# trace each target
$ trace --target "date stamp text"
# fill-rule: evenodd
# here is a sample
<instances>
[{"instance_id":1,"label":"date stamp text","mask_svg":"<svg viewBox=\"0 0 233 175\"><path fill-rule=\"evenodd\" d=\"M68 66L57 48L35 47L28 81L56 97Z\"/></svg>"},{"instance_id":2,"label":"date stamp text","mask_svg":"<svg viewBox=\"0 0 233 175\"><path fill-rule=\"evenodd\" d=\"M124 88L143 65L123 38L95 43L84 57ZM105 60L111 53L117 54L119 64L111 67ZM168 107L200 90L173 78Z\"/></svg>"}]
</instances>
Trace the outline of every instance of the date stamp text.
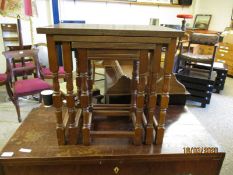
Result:
<instances>
[{"instance_id":1,"label":"date stamp text","mask_svg":"<svg viewBox=\"0 0 233 175\"><path fill-rule=\"evenodd\" d=\"M218 147L183 147L184 154L203 154L207 153L209 154L218 153Z\"/></svg>"}]
</instances>

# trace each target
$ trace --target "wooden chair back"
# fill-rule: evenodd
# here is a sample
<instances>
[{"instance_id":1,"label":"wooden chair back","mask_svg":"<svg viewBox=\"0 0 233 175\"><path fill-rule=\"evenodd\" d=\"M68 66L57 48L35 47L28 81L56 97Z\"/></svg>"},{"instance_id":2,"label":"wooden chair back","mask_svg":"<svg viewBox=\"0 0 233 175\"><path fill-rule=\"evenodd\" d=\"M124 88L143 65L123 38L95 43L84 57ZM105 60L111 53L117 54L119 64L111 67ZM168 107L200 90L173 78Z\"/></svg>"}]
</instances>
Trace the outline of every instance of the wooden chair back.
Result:
<instances>
[{"instance_id":1,"label":"wooden chair back","mask_svg":"<svg viewBox=\"0 0 233 175\"><path fill-rule=\"evenodd\" d=\"M38 50L36 49L31 49L29 50L23 50L7 51L3 52L3 54L6 58L7 64L7 69L11 76L12 82L17 81L15 78L15 73L18 71L28 72L29 71L33 71L36 77L40 78L39 70L38 55ZM20 58L27 58L31 59L33 64L29 66L26 65L28 64L25 64L20 67L14 67L13 64L14 60Z\"/></svg>"},{"instance_id":2,"label":"wooden chair back","mask_svg":"<svg viewBox=\"0 0 233 175\"><path fill-rule=\"evenodd\" d=\"M213 52L213 59L215 56L216 50L218 46L217 43L218 45L219 39L219 35L215 34L207 34L197 33L194 33L190 34L190 35L188 47L188 52L190 52L190 48L191 44L198 44L203 45L212 46L214 47Z\"/></svg>"}]
</instances>

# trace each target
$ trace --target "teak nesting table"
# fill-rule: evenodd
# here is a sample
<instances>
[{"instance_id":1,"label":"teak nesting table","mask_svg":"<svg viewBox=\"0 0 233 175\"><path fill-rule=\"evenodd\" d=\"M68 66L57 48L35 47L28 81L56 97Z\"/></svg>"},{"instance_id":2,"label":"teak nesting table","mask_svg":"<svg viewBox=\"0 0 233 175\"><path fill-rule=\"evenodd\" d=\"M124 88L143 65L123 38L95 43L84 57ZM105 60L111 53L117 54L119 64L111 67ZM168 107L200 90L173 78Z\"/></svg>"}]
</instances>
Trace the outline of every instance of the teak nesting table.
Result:
<instances>
[{"instance_id":1,"label":"teak nesting table","mask_svg":"<svg viewBox=\"0 0 233 175\"><path fill-rule=\"evenodd\" d=\"M136 25L112 25L78 24L60 24L36 29L39 34L46 34L47 39L50 68L53 74L54 104L57 121L57 138L60 145L67 144L77 144L79 135L79 127L82 120L82 144L89 145L92 138L99 137L121 137L119 138L129 137L133 139L135 145L139 145L143 143L150 144L154 142L159 145L163 142L165 120L169 99L169 89L177 38L183 36L183 32L163 27ZM93 82L91 78L91 64L92 60L119 60L122 59L132 61L133 66L131 90L132 94L131 105L112 105L107 104L93 105L91 101L91 91ZM92 120L102 116L112 117L127 116L132 120L133 126L133 130L97 131L92 130ZM67 93L66 97L68 110L67 114L63 118L62 101L58 79L58 59L56 49L56 45L61 45L62 47L64 70L65 68L67 85L66 84ZM163 84L161 99L161 103L157 120L155 115L156 101L156 83L158 80L158 74L160 70L161 50L162 45L166 45L167 49L165 58ZM72 75L73 67L71 50L75 50L77 68L76 73L76 83L78 92L73 91ZM74 97L77 94L80 104L76 107Z\"/></svg>"}]
</instances>

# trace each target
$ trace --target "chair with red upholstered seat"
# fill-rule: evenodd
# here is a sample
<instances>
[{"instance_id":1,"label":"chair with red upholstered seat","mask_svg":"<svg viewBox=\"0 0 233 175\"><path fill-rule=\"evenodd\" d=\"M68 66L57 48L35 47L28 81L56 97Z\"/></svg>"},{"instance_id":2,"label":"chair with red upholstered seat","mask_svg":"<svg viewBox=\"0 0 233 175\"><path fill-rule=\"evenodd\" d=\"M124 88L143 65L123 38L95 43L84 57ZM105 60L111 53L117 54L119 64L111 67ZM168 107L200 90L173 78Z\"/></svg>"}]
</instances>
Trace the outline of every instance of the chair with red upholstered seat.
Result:
<instances>
[{"instance_id":1,"label":"chair with red upholstered seat","mask_svg":"<svg viewBox=\"0 0 233 175\"><path fill-rule=\"evenodd\" d=\"M24 66L25 63L27 67L31 66L32 68L33 64L34 63L31 63L32 60L28 58L20 57L22 58L14 59L12 64L14 65L12 66L18 68ZM26 71L20 70L20 69L16 71L15 70L14 77L16 81L17 79L17 77L23 77L25 80L27 77L27 75L32 75L33 73L33 69L29 69ZM31 49L32 47L32 45L24 45L22 46L7 46L9 51L26 50Z\"/></svg>"},{"instance_id":2,"label":"chair with red upholstered seat","mask_svg":"<svg viewBox=\"0 0 233 175\"><path fill-rule=\"evenodd\" d=\"M190 67L195 67L195 65L200 64L208 66L206 67L209 79L211 78L211 74L213 70L213 66L215 58L219 40L219 35L217 34L206 34L196 33L192 33L190 36L188 46L188 48L186 52L181 52L178 57L179 61L178 61L179 66L178 73L179 71L179 70L188 69L192 68ZM196 44L209 46L210 49L212 49L212 54L200 54L192 53L190 48L191 44ZM183 50L182 48L181 51Z\"/></svg>"},{"instance_id":3,"label":"chair with red upholstered seat","mask_svg":"<svg viewBox=\"0 0 233 175\"><path fill-rule=\"evenodd\" d=\"M12 100L11 90L9 89L11 89L10 86L10 79L8 74L6 73L0 73L0 86L6 85L4 86L6 86L6 90L8 94L8 95L11 99Z\"/></svg>"},{"instance_id":4,"label":"chair with red upholstered seat","mask_svg":"<svg viewBox=\"0 0 233 175\"><path fill-rule=\"evenodd\" d=\"M7 71L9 76L10 74L12 81L12 85L11 92L9 95L15 105L18 117L18 121L21 122L20 108L19 107L18 98L24 96L33 95L41 92L42 91L47 89L51 89L51 86L46 82L41 79L40 78L39 68L38 55L38 50L36 49L32 49L30 50L25 50L9 51L3 52L4 56L6 57L7 63ZM15 72L18 71L23 71L32 70L33 69L35 76L36 74L36 78L34 77L29 77L26 79L15 81L14 76ZM27 66L27 64L23 65L20 67L13 67L12 65L13 59L21 58L22 57L29 57L32 59L33 67L30 63L30 66Z\"/></svg>"},{"instance_id":5,"label":"chair with red upholstered seat","mask_svg":"<svg viewBox=\"0 0 233 175\"><path fill-rule=\"evenodd\" d=\"M49 68L42 66L41 65L40 72L43 79L52 79L52 73ZM59 78L65 78L65 74L64 67L63 66L59 66L58 77Z\"/></svg>"},{"instance_id":6,"label":"chair with red upholstered seat","mask_svg":"<svg viewBox=\"0 0 233 175\"><path fill-rule=\"evenodd\" d=\"M5 85L5 83L7 80L7 74L0 74L0 85Z\"/></svg>"},{"instance_id":7,"label":"chair with red upholstered seat","mask_svg":"<svg viewBox=\"0 0 233 175\"><path fill-rule=\"evenodd\" d=\"M42 61L47 62L48 60L47 55L46 51L47 53L47 44L45 43L38 43L33 46L33 47L39 50L39 54L40 70L41 78L46 79L52 79L53 77L52 73L49 68L45 66L47 63L44 65L43 65ZM59 66L58 77L59 78L63 78L65 81L65 73L64 68L63 66ZM45 54L41 53L44 52L45 52Z\"/></svg>"}]
</instances>

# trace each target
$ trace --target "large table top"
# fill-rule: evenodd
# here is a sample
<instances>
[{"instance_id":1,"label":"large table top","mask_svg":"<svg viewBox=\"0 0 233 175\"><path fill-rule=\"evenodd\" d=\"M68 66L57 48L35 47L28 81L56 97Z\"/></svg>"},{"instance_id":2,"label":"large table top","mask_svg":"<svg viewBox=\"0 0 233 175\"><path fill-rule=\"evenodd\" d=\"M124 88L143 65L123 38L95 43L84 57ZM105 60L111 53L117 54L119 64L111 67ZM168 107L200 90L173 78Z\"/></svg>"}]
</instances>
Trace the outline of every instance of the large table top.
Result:
<instances>
[{"instance_id":1,"label":"large table top","mask_svg":"<svg viewBox=\"0 0 233 175\"><path fill-rule=\"evenodd\" d=\"M160 26L146 25L120 25L100 24L55 24L57 25L53 25L45 27L41 27L37 28L37 33L40 34L48 34L57 35L55 34L64 35L86 35L107 36L111 35L112 36L132 36L163 37L172 37L174 38L183 36L184 32L182 31L177 30L164 27Z\"/></svg>"},{"instance_id":2,"label":"large table top","mask_svg":"<svg viewBox=\"0 0 233 175\"><path fill-rule=\"evenodd\" d=\"M86 160L91 161L96 161L99 159L105 160L109 158L114 159L132 160L132 157L136 158L140 160L145 160L149 157L155 160L175 160L192 158L197 160L204 159L209 156L217 159L222 158L223 160L225 154L223 150L216 142L199 122L186 108L174 106L170 106L167 115L165 134L162 145L146 145L136 146L132 144L131 145L127 139L117 138L119 139L102 138L98 141L94 141L91 146L75 145L58 145L56 134L56 117L53 108L48 108L40 107L32 110L32 111L6 145L0 154L3 152L15 152L12 157L0 157L0 164L4 164L39 163L66 161L78 161L82 162ZM219 152L214 154L184 154L183 147L217 147ZM20 152L20 148L31 149L31 153ZM113 122L112 124L116 127L121 127L124 125L117 125Z\"/></svg>"}]
</instances>

